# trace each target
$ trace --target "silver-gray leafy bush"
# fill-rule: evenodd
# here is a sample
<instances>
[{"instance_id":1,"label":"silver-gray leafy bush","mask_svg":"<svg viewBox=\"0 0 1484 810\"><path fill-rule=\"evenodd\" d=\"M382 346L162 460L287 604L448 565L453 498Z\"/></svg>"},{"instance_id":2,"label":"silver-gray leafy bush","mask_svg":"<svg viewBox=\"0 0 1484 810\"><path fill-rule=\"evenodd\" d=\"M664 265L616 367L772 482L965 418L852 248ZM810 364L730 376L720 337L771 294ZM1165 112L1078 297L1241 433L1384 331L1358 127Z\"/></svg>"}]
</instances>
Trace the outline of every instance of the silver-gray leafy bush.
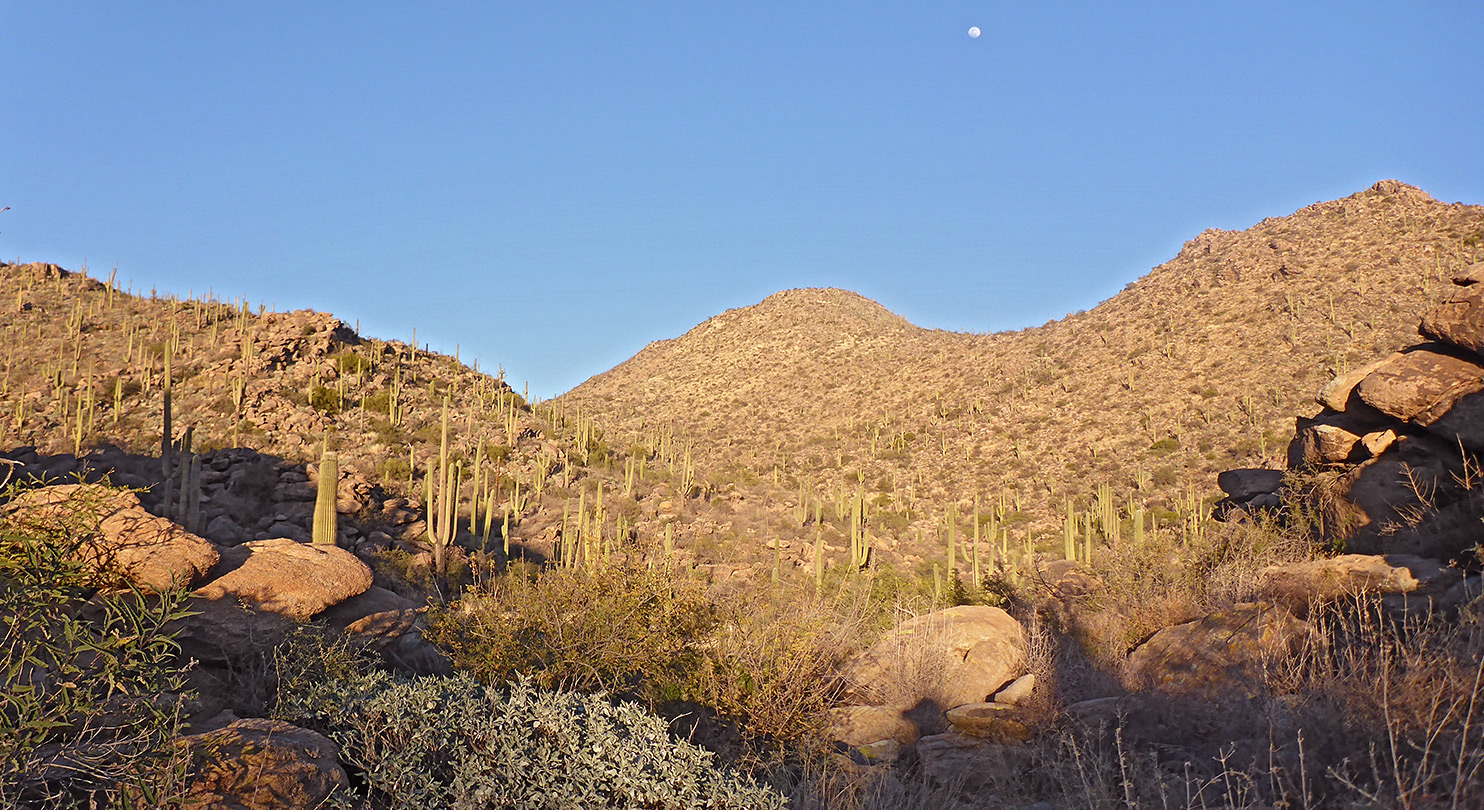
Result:
<instances>
[{"instance_id":1,"label":"silver-gray leafy bush","mask_svg":"<svg viewBox=\"0 0 1484 810\"><path fill-rule=\"evenodd\" d=\"M614 704L601 697L538 689L525 681L501 689L487 688L465 675L401 679L380 671L301 686L299 693L281 695L278 714L323 728L342 748L341 760L363 771L364 790L377 805L425 808L642 808L646 810L741 810L784 808L783 796L742 776L714 767L711 753L687 742L671 739L663 721L634 703Z\"/></svg>"}]
</instances>

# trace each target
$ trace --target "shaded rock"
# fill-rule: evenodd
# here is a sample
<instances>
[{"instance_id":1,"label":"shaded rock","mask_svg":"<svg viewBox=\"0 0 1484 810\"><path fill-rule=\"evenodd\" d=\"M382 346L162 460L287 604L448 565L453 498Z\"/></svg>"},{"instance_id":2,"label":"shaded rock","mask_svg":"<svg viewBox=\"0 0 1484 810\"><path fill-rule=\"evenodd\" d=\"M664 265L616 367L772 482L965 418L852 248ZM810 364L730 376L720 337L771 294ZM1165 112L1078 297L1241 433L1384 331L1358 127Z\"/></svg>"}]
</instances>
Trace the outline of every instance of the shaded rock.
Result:
<instances>
[{"instance_id":1,"label":"shaded rock","mask_svg":"<svg viewBox=\"0 0 1484 810\"><path fill-rule=\"evenodd\" d=\"M1474 575L1455 583L1438 599L1438 607L1447 610L1457 610L1466 606L1479 603L1484 597L1484 577Z\"/></svg>"},{"instance_id":2,"label":"shaded rock","mask_svg":"<svg viewBox=\"0 0 1484 810\"><path fill-rule=\"evenodd\" d=\"M1458 493L1454 482L1464 471L1458 448L1428 435L1399 435L1383 454L1354 467L1316 490L1320 513L1325 515L1324 539L1343 542L1352 552L1367 554L1403 553L1446 560L1453 559L1461 549L1455 545L1466 538L1435 532Z\"/></svg>"},{"instance_id":3,"label":"shaded rock","mask_svg":"<svg viewBox=\"0 0 1484 810\"><path fill-rule=\"evenodd\" d=\"M1467 449L1484 452L1484 393L1473 393L1458 398L1447 411L1426 427L1428 432L1455 447L1461 443Z\"/></svg>"},{"instance_id":4,"label":"shaded rock","mask_svg":"<svg viewBox=\"0 0 1484 810\"><path fill-rule=\"evenodd\" d=\"M383 611L364 617L348 625L344 632L348 639L380 654L387 663L411 673L422 675L446 675L452 673L452 665L439 649L423 637L427 627L424 611L415 609Z\"/></svg>"},{"instance_id":5,"label":"shaded rock","mask_svg":"<svg viewBox=\"0 0 1484 810\"><path fill-rule=\"evenodd\" d=\"M219 562L219 553L211 543L190 533L175 523L148 513L133 493L91 484L73 484L47 487L25 492L7 506L18 525L55 526L59 520L88 536L79 550L94 569L115 571L140 587L163 589L175 584L187 586L199 580Z\"/></svg>"},{"instance_id":6,"label":"shaded rock","mask_svg":"<svg viewBox=\"0 0 1484 810\"><path fill-rule=\"evenodd\" d=\"M920 734L917 726L907 715L907 709L899 706L845 706L833 709L829 712L827 730L830 739L856 747L884 740L892 740L906 745L916 740Z\"/></svg>"},{"instance_id":7,"label":"shaded rock","mask_svg":"<svg viewBox=\"0 0 1484 810\"><path fill-rule=\"evenodd\" d=\"M1439 344L1413 347L1389 357L1359 383L1356 390L1362 401L1393 418L1426 426L1440 419L1461 397L1484 390L1484 366L1471 360L1458 357Z\"/></svg>"},{"instance_id":8,"label":"shaded rock","mask_svg":"<svg viewBox=\"0 0 1484 810\"><path fill-rule=\"evenodd\" d=\"M242 540L242 528L225 515L219 515L209 521L206 527L205 534L210 540L221 545L234 545Z\"/></svg>"},{"instance_id":9,"label":"shaded rock","mask_svg":"<svg viewBox=\"0 0 1484 810\"><path fill-rule=\"evenodd\" d=\"M1217 481L1218 487L1234 501L1244 501L1261 494L1276 492L1281 487L1284 471L1278 470L1248 468L1229 470L1219 473Z\"/></svg>"},{"instance_id":10,"label":"shaded rock","mask_svg":"<svg viewBox=\"0 0 1484 810\"><path fill-rule=\"evenodd\" d=\"M953 706L984 701L999 688L1025 671L1025 635L1020 623L999 608L984 606L958 606L908 620L851 662L843 671L850 693L868 704L912 704L925 697L942 706Z\"/></svg>"},{"instance_id":11,"label":"shaded rock","mask_svg":"<svg viewBox=\"0 0 1484 810\"><path fill-rule=\"evenodd\" d=\"M996 702L980 702L955 707L945 712L945 717L958 733L1004 744L1024 742L1031 734L1016 707Z\"/></svg>"},{"instance_id":12,"label":"shaded rock","mask_svg":"<svg viewBox=\"0 0 1484 810\"><path fill-rule=\"evenodd\" d=\"M194 615L178 623L176 637L184 657L209 664L226 665L247 661L271 649L284 641L295 622L277 613L254 610L232 599L205 599L193 595L185 605Z\"/></svg>"},{"instance_id":13,"label":"shaded rock","mask_svg":"<svg viewBox=\"0 0 1484 810\"><path fill-rule=\"evenodd\" d=\"M1186 623L1165 628L1134 650L1128 660L1128 673L1136 684L1169 692L1214 695L1236 689L1253 690L1261 681L1263 671L1269 664L1292 654L1310 637L1311 627L1281 607L1243 604Z\"/></svg>"},{"instance_id":14,"label":"shaded rock","mask_svg":"<svg viewBox=\"0 0 1484 810\"><path fill-rule=\"evenodd\" d=\"M336 790L349 788L348 776L338 762L338 749L333 742L317 733L278 720L248 719L234 721L223 728L181 738L177 743L189 757L185 806L197 810L272 810L321 806Z\"/></svg>"},{"instance_id":15,"label":"shaded rock","mask_svg":"<svg viewBox=\"0 0 1484 810\"><path fill-rule=\"evenodd\" d=\"M914 754L925 776L936 784L947 788L968 791L981 791L997 777L1002 778L1025 770L1032 764L1032 755L1025 746L999 744L955 732L948 732L921 738L914 747Z\"/></svg>"},{"instance_id":16,"label":"shaded rock","mask_svg":"<svg viewBox=\"0 0 1484 810\"><path fill-rule=\"evenodd\" d=\"M350 625L365 617L390 611L400 611L419 608L416 603L387 589L374 585L365 591L325 610L314 618L324 621L329 627L342 632Z\"/></svg>"},{"instance_id":17,"label":"shaded rock","mask_svg":"<svg viewBox=\"0 0 1484 810\"><path fill-rule=\"evenodd\" d=\"M1111 696L1080 701L1067 706L1064 711L1068 717L1087 726L1116 723L1121 715L1128 711L1128 698L1121 696Z\"/></svg>"},{"instance_id":18,"label":"shaded rock","mask_svg":"<svg viewBox=\"0 0 1484 810\"><path fill-rule=\"evenodd\" d=\"M1291 608L1301 608L1313 601L1324 601L1361 594L1395 594L1443 590L1461 577L1461 573L1437 561L1404 554L1380 555L1348 554L1330 558L1264 568L1259 573L1258 595L1262 598L1279 602Z\"/></svg>"},{"instance_id":19,"label":"shaded rock","mask_svg":"<svg viewBox=\"0 0 1484 810\"><path fill-rule=\"evenodd\" d=\"M230 550L230 561L224 554L222 568L210 582L197 589L196 595L207 600L233 599L255 610L276 613L291 619L306 620L329 607L364 592L372 586L371 570L351 553L330 545L307 545L284 539L271 539L246 543Z\"/></svg>"}]
</instances>

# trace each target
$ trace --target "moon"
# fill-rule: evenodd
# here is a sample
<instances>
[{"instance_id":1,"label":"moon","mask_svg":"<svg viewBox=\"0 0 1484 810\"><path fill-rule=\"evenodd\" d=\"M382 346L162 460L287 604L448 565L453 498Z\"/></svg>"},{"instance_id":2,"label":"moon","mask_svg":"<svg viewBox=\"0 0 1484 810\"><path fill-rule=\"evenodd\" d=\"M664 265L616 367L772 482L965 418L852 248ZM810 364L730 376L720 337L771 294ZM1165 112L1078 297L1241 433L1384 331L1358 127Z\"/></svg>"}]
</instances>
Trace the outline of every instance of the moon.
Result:
<instances>
[{"instance_id":1,"label":"moon","mask_svg":"<svg viewBox=\"0 0 1484 810\"><path fill-rule=\"evenodd\" d=\"M979 27L975 26L968 29L968 36L971 38L977 38L981 35L981 31Z\"/></svg>"}]
</instances>

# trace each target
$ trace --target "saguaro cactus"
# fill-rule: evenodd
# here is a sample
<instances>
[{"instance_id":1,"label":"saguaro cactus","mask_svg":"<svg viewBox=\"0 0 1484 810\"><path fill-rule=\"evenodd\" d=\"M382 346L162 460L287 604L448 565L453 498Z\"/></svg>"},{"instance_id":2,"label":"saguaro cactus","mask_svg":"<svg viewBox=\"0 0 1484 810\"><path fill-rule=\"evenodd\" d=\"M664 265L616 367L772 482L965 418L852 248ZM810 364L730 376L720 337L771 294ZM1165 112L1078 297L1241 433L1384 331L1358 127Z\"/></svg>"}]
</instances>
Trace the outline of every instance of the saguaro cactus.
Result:
<instances>
[{"instance_id":1,"label":"saguaro cactus","mask_svg":"<svg viewBox=\"0 0 1484 810\"><path fill-rule=\"evenodd\" d=\"M337 534L337 524L336 499L339 474L338 461L334 453L325 449L322 453L318 470L317 491L313 521L312 540L314 544L331 545L336 544Z\"/></svg>"}]
</instances>

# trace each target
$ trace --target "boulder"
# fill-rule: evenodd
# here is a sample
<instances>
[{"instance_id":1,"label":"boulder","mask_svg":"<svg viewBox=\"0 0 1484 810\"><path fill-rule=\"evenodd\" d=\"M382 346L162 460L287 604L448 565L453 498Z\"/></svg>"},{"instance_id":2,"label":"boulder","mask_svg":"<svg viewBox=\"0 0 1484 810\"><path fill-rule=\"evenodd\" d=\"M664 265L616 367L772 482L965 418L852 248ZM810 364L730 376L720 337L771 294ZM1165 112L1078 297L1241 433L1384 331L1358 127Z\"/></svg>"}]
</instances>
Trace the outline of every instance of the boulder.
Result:
<instances>
[{"instance_id":1,"label":"boulder","mask_svg":"<svg viewBox=\"0 0 1484 810\"><path fill-rule=\"evenodd\" d=\"M452 673L452 665L439 649L423 637L428 626L422 609L403 609L371 614L352 623L345 628L345 634L352 642L379 653L388 664L417 675L448 675Z\"/></svg>"},{"instance_id":2,"label":"boulder","mask_svg":"<svg viewBox=\"0 0 1484 810\"><path fill-rule=\"evenodd\" d=\"M1023 742L1029 738L1030 731L1021 714L1014 706L993 702L981 702L959 706L946 711L945 717L955 730L962 734L999 743L1011 744Z\"/></svg>"},{"instance_id":3,"label":"boulder","mask_svg":"<svg viewBox=\"0 0 1484 810\"><path fill-rule=\"evenodd\" d=\"M1363 450L1362 437L1336 425L1300 418L1295 438L1289 447L1288 464L1291 469L1299 469L1304 467L1347 462L1355 459L1357 445Z\"/></svg>"},{"instance_id":4,"label":"boulder","mask_svg":"<svg viewBox=\"0 0 1484 810\"><path fill-rule=\"evenodd\" d=\"M390 611L400 611L418 608L416 603L387 589L374 585L362 593L347 599L327 609L315 617L336 630L343 631L350 625L365 617Z\"/></svg>"},{"instance_id":5,"label":"boulder","mask_svg":"<svg viewBox=\"0 0 1484 810\"><path fill-rule=\"evenodd\" d=\"M238 666L266 652L284 641L295 622L280 614L252 609L232 599L208 599L192 596L185 607L195 614L175 624L176 640L180 644L182 656L210 665Z\"/></svg>"},{"instance_id":6,"label":"boulder","mask_svg":"<svg viewBox=\"0 0 1484 810\"><path fill-rule=\"evenodd\" d=\"M320 734L277 720L241 718L218 730L181 738L177 744L189 756L184 806L196 810L272 810L321 806L334 792L350 787L348 777L338 761L338 746Z\"/></svg>"},{"instance_id":7,"label":"boulder","mask_svg":"<svg viewBox=\"0 0 1484 810\"><path fill-rule=\"evenodd\" d=\"M1426 427L1428 432L1456 448L1460 444L1465 448L1476 451L1484 451L1484 393L1473 393L1457 398L1448 410Z\"/></svg>"},{"instance_id":8,"label":"boulder","mask_svg":"<svg viewBox=\"0 0 1484 810\"><path fill-rule=\"evenodd\" d=\"M275 613L291 619L302 621L369 589L373 578L371 570L351 553L332 545L303 544L287 539L271 539L245 543L225 552L219 575L195 591L195 595L207 600L231 599L255 610Z\"/></svg>"},{"instance_id":9,"label":"boulder","mask_svg":"<svg viewBox=\"0 0 1484 810\"><path fill-rule=\"evenodd\" d=\"M1384 429L1367 433L1361 437L1361 444L1364 448L1366 457L1375 457L1380 455L1392 446L1399 438L1397 431L1390 429Z\"/></svg>"},{"instance_id":10,"label":"boulder","mask_svg":"<svg viewBox=\"0 0 1484 810\"><path fill-rule=\"evenodd\" d=\"M985 701L1004 684L1025 672L1025 633L1019 622L999 608L984 606L957 606L908 620L849 663L843 673L850 695L867 704L915 705L921 700L929 700L944 708Z\"/></svg>"},{"instance_id":11,"label":"boulder","mask_svg":"<svg viewBox=\"0 0 1484 810\"><path fill-rule=\"evenodd\" d=\"M162 589L175 585L188 586L198 581L219 562L219 552L210 542L190 533L175 523L146 512L134 493L91 484L55 485L28 491L8 504L12 520L21 526L33 524L42 529L63 520L87 536L79 550L93 568L115 571L140 587Z\"/></svg>"},{"instance_id":12,"label":"boulder","mask_svg":"<svg viewBox=\"0 0 1484 810\"><path fill-rule=\"evenodd\" d=\"M1405 554L1381 555L1348 554L1331 558L1267 567L1259 572L1258 594L1260 598L1281 603L1291 608L1302 608L1315 601L1326 601L1362 594L1394 594L1441 591L1462 577L1461 572L1438 561Z\"/></svg>"},{"instance_id":13,"label":"boulder","mask_svg":"<svg viewBox=\"0 0 1484 810\"><path fill-rule=\"evenodd\" d=\"M1322 387L1316 397L1318 403L1335 412L1354 413L1374 413L1369 406L1362 402L1356 394L1355 389L1368 375L1383 365L1386 361L1382 359L1339 374Z\"/></svg>"},{"instance_id":14,"label":"boulder","mask_svg":"<svg viewBox=\"0 0 1484 810\"><path fill-rule=\"evenodd\" d=\"M1425 337L1484 354L1484 284L1478 283L1478 277L1484 277L1484 261L1474 265L1466 272L1454 278L1455 288L1423 318L1418 328L1419 333Z\"/></svg>"},{"instance_id":15,"label":"boulder","mask_svg":"<svg viewBox=\"0 0 1484 810\"><path fill-rule=\"evenodd\" d=\"M1019 745L1005 745L951 731L946 733L924 737L914 746L914 754L924 775L932 782L942 787L970 792L978 792L990 785L995 778L1014 779L1013 775L1026 772L1032 766L1033 755L1027 747Z\"/></svg>"},{"instance_id":16,"label":"boulder","mask_svg":"<svg viewBox=\"0 0 1484 810\"><path fill-rule=\"evenodd\" d=\"M858 747L884 740L892 740L902 744L909 744L918 738L920 732L905 708L898 706L843 706L831 710L828 715L827 732L831 740L842 742L853 747Z\"/></svg>"},{"instance_id":17,"label":"boulder","mask_svg":"<svg viewBox=\"0 0 1484 810\"><path fill-rule=\"evenodd\" d=\"M1018 706L1029 703L1034 694L1036 682L1036 676L1032 673L1027 673L1004 687L993 695L993 702L1013 706Z\"/></svg>"},{"instance_id":18,"label":"boulder","mask_svg":"<svg viewBox=\"0 0 1484 810\"><path fill-rule=\"evenodd\" d=\"M1459 356L1440 344L1430 344L1412 348L1389 357L1359 383L1355 390L1362 401L1395 419L1428 426L1440 419L1460 398L1484 390L1484 367L1477 362Z\"/></svg>"},{"instance_id":19,"label":"boulder","mask_svg":"<svg viewBox=\"0 0 1484 810\"><path fill-rule=\"evenodd\" d=\"M1229 470L1219 473L1217 481L1218 487L1234 501L1244 501L1260 495L1276 492L1281 487L1284 471L1278 470L1249 468Z\"/></svg>"},{"instance_id":20,"label":"boulder","mask_svg":"<svg viewBox=\"0 0 1484 810\"><path fill-rule=\"evenodd\" d=\"M1133 651L1127 662L1127 670L1134 686L1155 688L1169 693L1213 696L1235 690L1256 691L1267 666L1294 653L1310 637L1311 627L1282 607L1253 604L1240 604L1190 622L1162 629Z\"/></svg>"},{"instance_id":21,"label":"boulder","mask_svg":"<svg viewBox=\"0 0 1484 810\"><path fill-rule=\"evenodd\" d=\"M234 545L242 539L243 530L228 515L220 514L210 520L205 531L206 536L214 542L220 545Z\"/></svg>"},{"instance_id":22,"label":"boulder","mask_svg":"<svg viewBox=\"0 0 1484 810\"><path fill-rule=\"evenodd\" d=\"M1384 453L1347 470L1325 488L1321 511L1327 513L1324 529L1326 540L1343 542L1349 551L1365 554L1404 553L1451 560L1459 551L1448 537L1434 537L1426 525L1437 520L1457 496L1456 477L1465 473L1458 448L1427 434L1398 436Z\"/></svg>"},{"instance_id":23,"label":"boulder","mask_svg":"<svg viewBox=\"0 0 1484 810\"><path fill-rule=\"evenodd\" d=\"M1091 727L1106 724L1116 724L1124 714L1128 714L1131 708L1129 698L1122 696L1108 696L1084 700L1068 705L1065 709L1066 716L1080 724Z\"/></svg>"}]
</instances>

